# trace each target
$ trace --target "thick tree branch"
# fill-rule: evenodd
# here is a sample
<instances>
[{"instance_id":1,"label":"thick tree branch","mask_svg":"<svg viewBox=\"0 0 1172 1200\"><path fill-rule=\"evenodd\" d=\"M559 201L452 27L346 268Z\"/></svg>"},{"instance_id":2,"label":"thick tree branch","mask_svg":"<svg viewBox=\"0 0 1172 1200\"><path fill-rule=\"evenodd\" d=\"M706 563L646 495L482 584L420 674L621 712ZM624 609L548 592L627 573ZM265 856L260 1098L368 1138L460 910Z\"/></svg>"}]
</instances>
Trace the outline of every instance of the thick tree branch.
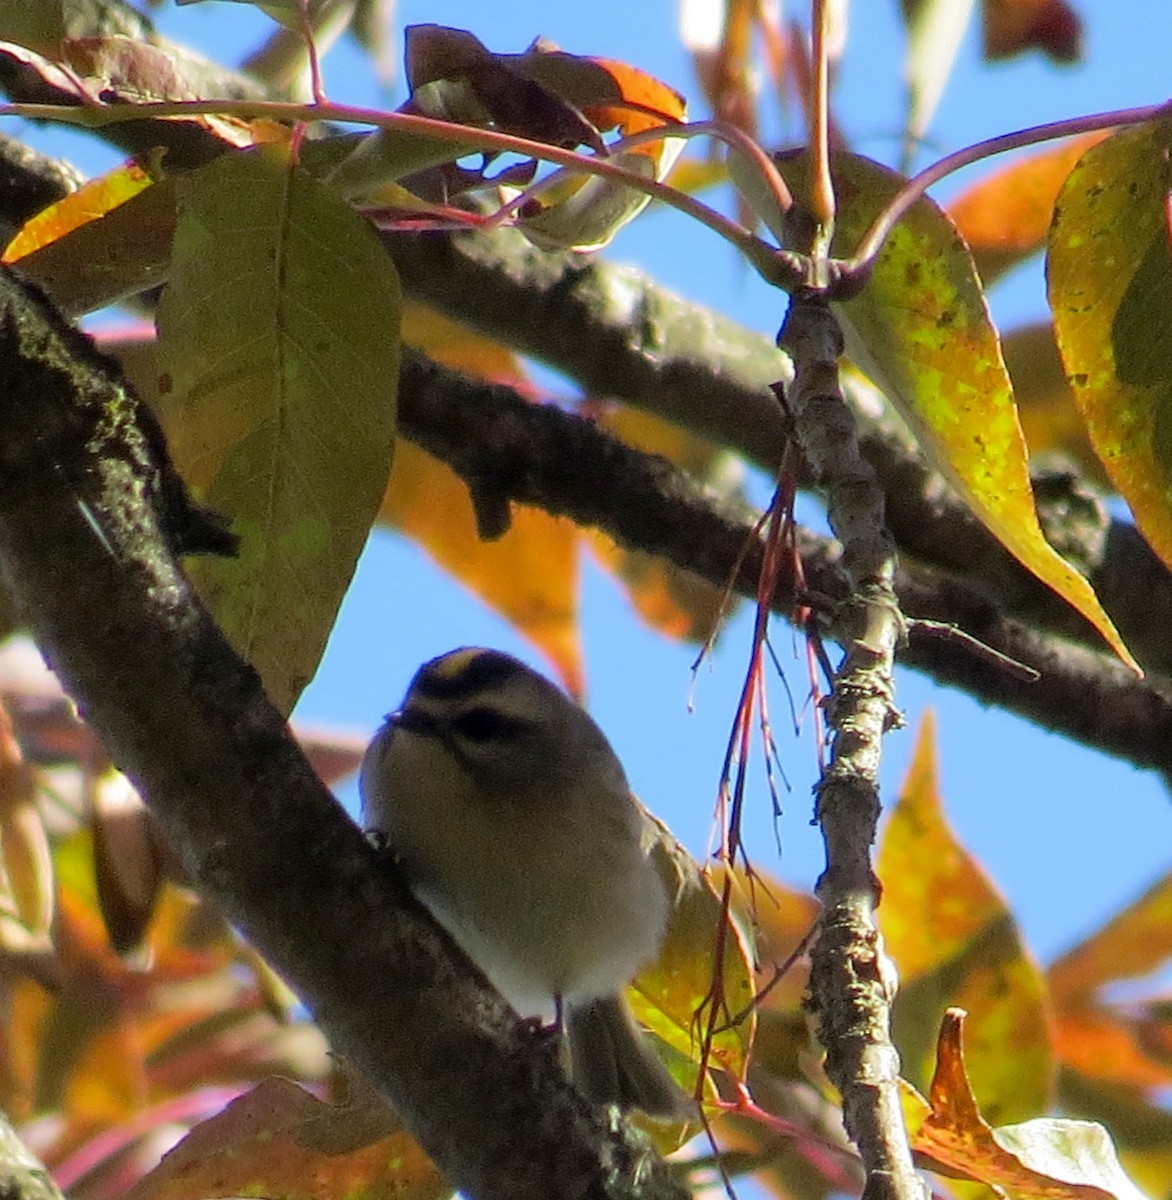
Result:
<instances>
[{"instance_id":1,"label":"thick tree branch","mask_svg":"<svg viewBox=\"0 0 1172 1200\"><path fill-rule=\"evenodd\" d=\"M547 254L531 246L513 231L501 230L489 236L392 235L387 239L410 294L564 372L590 394L617 397L665 417L734 450L772 473L781 459L786 428L767 388L770 382L790 379L789 365L769 339L672 294L635 270L580 256ZM879 474L887 499L887 523L904 562L948 570L1019 618L1098 649L1102 640L1068 605L1021 567L975 519L940 475L926 466L912 438L875 390L856 377L843 384L859 422L861 450ZM1043 515L1046 531L1084 568L1127 642L1146 669L1172 675L1172 642L1162 632L1172 624L1172 577L1130 525L1109 519L1099 506L1096 520L1087 520L1088 487L1080 484L1070 489L1079 503L1072 515L1069 496L1056 495Z\"/></svg>"},{"instance_id":2,"label":"thick tree branch","mask_svg":"<svg viewBox=\"0 0 1172 1200\"><path fill-rule=\"evenodd\" d=\"M667 557L721 588L729 583L744 596L754 598L761 565L761 545L754 528L757 515L742 504L719 498L669 462L637 452L588 422L553 406L529 404L508 387L471 380L408 350L399 383L402 433L454 467L465 478L479 506L497 512L511 501L529 504L601 529L625 547ZM1172 775L1172 685L1159 676L1140 681L1110 655L1041 631L1010 615L971 584L947 572L926 570L911 560L896 575L896 592L905 615L963 628L998 653L1036 668L1041 677L1033 684L963 646L912 626L899 659L946 685L962 688L983 702L1000 705L1046 727L1133 762ZM834 542L803 530L800 545L807 582L828 613L848 595ZM785 580L774 600L774 610L788 618L793 610L792 580Z\"/></svg>"},{"instance_id":3,"label":"thick tree branch","mask_svg":"<svg viewBox=\"0 0 1172 1200\"><path fill-rule=\"evenodd\" d=\"M170 527L186 525L173 492L159 514L167 473L148 420L106 360L6 271L0 274L0 415L5 434L0 450L0 569L35 637L111 753L150 804L191 877L293 985L331 1040L376 1084L458 1188L483 1198L684 1195L655 1153L624 1128L614 1129L567 1084L547 1042L512 1014L411 899L313 774L278 713L268 704L255 673L234 654L194 595L171 553Z\"/></svg>"}]
</instances>

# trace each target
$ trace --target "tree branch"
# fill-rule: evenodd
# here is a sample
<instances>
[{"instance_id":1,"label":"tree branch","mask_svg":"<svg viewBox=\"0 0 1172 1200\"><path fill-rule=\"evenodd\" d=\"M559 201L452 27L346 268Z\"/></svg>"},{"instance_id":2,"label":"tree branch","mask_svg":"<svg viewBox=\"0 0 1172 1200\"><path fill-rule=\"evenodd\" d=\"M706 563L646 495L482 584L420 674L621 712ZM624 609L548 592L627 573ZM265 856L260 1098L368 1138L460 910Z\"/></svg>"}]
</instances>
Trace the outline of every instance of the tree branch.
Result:
<instances>
[{"instance_id":1,"label":"tree branch","mask_svg":"<svg viewBox=\"0 0 1172 1200\"><path fill-rule=\"evenodd\" d=\"M768 384L791 379L790 366L769 339L663 289L636 270L581 256L549 254L530 246L516 231L500 230L488 235L387 235L408 293L570 376L589 394L616 397L666 418L731 449L772 474L781 460L786 429ZM1017 563L974 517L941 476L926 465L913 439L872 387L854 375L844 382L844 392L859 422L860 448L879 474L887 499L887 522L904 564L946 569L1021 619L1098 649L1102 639L1070 607ZM1131 525L1109 519L1089 486L1079 480L1070 490L1081 505L1071 522L1070 495L1053 495L1041 511L1047 533L1083 567L1128 644L1146 669L1172 675L1172 643L1162 632L1172 624L1172 577ZM1097 508L1097 521L1087 521L1086 505Z\"/></svg>"},{"instance_id":2,"label":"tree branch","mask_svg":"<svg viewBox=\"0 0 1172 1200\"><path fill-rule=\"evenodd\" d=\"M797 442L827 498L830 525L843 546L842 565L849 591L839 625L846 655L836 672L825 709L830 757L817 783L815 817L823 833L827 863L815 889L824 911L811 953L809 1008L815 1015L827 1073L842 1096L844 1125L860 1152L867 1174L863 1196L869 1200L925 1200L929 1191L914 1170L899 1095L900 1060L891 1037L890 1009L896 990L894 967L886 957L874 915L880 893L870 860L880 812L879 772L882 736L900 720L894 697L894 657L905 627L893 588L896 566L895 547L884 521L884 496L872 466L861 457L853 418L838 384L844 338L824 297L796 293L777 340L794 362L794 380L787 392Z\"/></svg>"},{"instance_id":3,"label":"tree branch","mask_svg":"<svg viewBox=\"0 0 1172 1200\"><path fill-rule=\"evenodd\" d=\"M497 513L511 502L530 504L604 531L623 547L664 556L721 588L730 583L743 596L754 598L761 565L762 546L755 532L756 513L744 505L717 497L686 473L662 459L637 452L588 422L553 405L531 405L510 388L461 376L408 349L404 357L400 383L400 425L402 433L448 463L466 480L478 505ZM1035 684L960 645L912 629L899 660L934 678L1096 748L1172 775L1172 684L1156 676L1141 681L1108 654L1041 631L1004 612L982 592L948 572L926 570L913 560L902 563L895 581L901 608L907 615L959 627L1004 656L1036 668L1041 676ZM828 612L848 595L832 540L801 530L799 542L807 582ZM787 618L793 614L793 581L784 580L773 602L774 611Z\"/></svg>"},{"instance_id":4,"label":"tree branch","mask_svg":"<svg viewBox=\"0 0 1172 1200\"><path fill-rule=\"evenodd\" d=\"M193 593L171 553L172 529L201 521L182 514L149 420L106 359L8 271L0 273L0 421L0 570L38 642L116 762L135 781L196 884L289 980L335 1046L374 1082L456 1186L484 1199L685 1195L644 1140L624 1127L612 1128L566 1081L547 1043L516 1017L421 910L314 775L251 669L235 655Z\"/></svg>"},{"instance_id":5,"label":"tree branch","mask_svg":"<svg viewBox=\"0 0 1172 1200\"><path fill-rule=\"evenodd\" d=\"M977 661L959 646L913 634L900 659L938 680L1090 745L1172 776L1172 682L1153 673L1172 674L1172 577L1131 524L1109 520L1091 492L1077 479L1041 505L1044 524L1052 537L1070 526L1069 511L1079 508L1074 536L1060 539L1063 552L1075 554L1131 647L1150 672L1145 682L1126 677L1099 649L1101 641L1061 600L1026 573L975 520L939 475L926 468L914 443L875 391L854 377L843 388L860 422L860 445L884 482L889 526L901 551L897 590L905 613L961 626L1003 654L1044 668L1040 683L1031 686ZM542 253L507 231L483 239L403 236L391 240L411 293L573 375L590 392L621 397L730 445L773 470L783 449L784 425L767 384L790 376L788 365L769 339L669 294L637 271L604 262ZM661 553L723 587L748 530L747 520L734 519L718 531L703 510L703 492L677 472L671 485L677 498L692 496L696 505L652 529L627 528L646 515L638 505L622 506L619 489L592 497L568 495L554 474L573 479L572 461L541 441L558 414L522 402L514 393L428 367L431 416L410 428L412 397L424 370L416 358L400 390L406 432L443 458L461 454L486 479L501 469L475 452L474 437L505 438L516 461L528 464L501 494L598 525L629 547ZM0 189L0 218L24 220L28 195L50 198L68 187L56 161L31 151L7 160L8 187ZM834 548L808 535L806 573L829 598L842 598L841 581L825 570ZM736 586L745 593L745 572L756 570L750 554Z\"/></svg>"}]
</instances>

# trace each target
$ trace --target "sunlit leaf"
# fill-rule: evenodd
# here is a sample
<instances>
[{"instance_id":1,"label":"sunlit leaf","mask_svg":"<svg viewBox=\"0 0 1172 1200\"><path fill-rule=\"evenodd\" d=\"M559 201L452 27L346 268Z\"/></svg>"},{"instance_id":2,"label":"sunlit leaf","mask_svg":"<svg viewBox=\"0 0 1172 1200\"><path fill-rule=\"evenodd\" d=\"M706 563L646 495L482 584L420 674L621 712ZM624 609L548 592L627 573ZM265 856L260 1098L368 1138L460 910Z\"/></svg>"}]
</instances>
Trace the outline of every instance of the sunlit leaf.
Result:
<instances>
[{"instance_id":1,"label":"sunlit leaf","mask_svg":"<svg viewBox=\"0 0 1172 1200\"><path fill-rule=\"evenodd\" d=\"M1056 62L1076 62L1081 56L1081 20L1067 0L983 0L984 57L994 61L1036 48Z\"/></svg>"},{"instance_id":2,"label":"sunlit leaf","mask_svg":"<svg viewBox=\"0 0 1172 1200\"><path fill-rule=\"evenodd\" d=\"M674 901L666 935L657 960L641 971L635 985L633 1006L641 1021L695 1064L701 1057L700 1039L708 1032L705 1017L715 996L718 1001L710 1048L710 1065L721 1068L739 1080L743 1076L756 1018L752 1008L754 986L751 953L742 934L723 912L721 896L682 847L661 826L662 834L653 855L659 873ZM743 1017L739 1023L730 1024L731 1017Z\"/></svg>"},{"instance_id":3,"label":"sunlit leaf","mask_svg":"<svg viewBox=\"0 0 1172 1200\"><path fill-rule=\"evenodd\" d=\"M47 830L36 805L36 780L33 770L25 760L15 736L11 719L6 708L0 705L0 880L0 948L17 954L32 949L47 949L55 910L55 881Z\"/></svg>"},{"instance_id":4,"label":"sunlit leaf","mask_svg":"<svg viewBox=\"0 0 1172 1200\"><path fill-rule=\"evenodd\" d=\"M395 269L370 227L329 189L291 164L284 146L224 156L182 180L173 274L159 310L159 358L171 394L165 397L165 422L178 469L203 502L228 516L243 541L238 559L201 560L193 570L203 594L237 648L259 669L273 702L287 712L314 672L384 492L394 436L398 362L399 293Z\"/></svg>"},{"instance_id":5,"label":"sunlit leaf","mask_svg":"<svg viewBox=\"0 0 1172 1200\"><path fill-rule=\"evenodd\" d=\"M881 840L875 869L885 885L879 919L886 944L902 980L893 1013L893 1029L909 1081L921 1086L932 1066L939 1023L948 1007L962 1007L971 1014L967 1040L968 1073L988 1118L998 1124L1043 1112L1053 1092L1053 1069L1045 987L1041 970L1026 951L1008 906L947 824L940 795L934 748L934 723L928 715L921 730L912 763Z\"/></svg>"},{"instance_id":6,"label":"sunlit leaf","mask_svg":"<svg viewBox=\"0 0 1172 1200\"><path fill-rule=\"evenodd\" d=\"M1060 1103L1063 1111L1075 1116L1101 1121L1109 1128L1127 1173L1149 1196L1158 1197L1166 1194L1172 1173L1172 1113L1161 1104L1158 1092L1152 1100L1135 1088L1088 1078L1073 1070L1064 1070L1061 1077Z\"/></svg>"},{"instance_id":7,"label":"sunlit leaf","mask_svg":"<svg viewBox=\"0 0 1172 1200\"><path fill-rule=\"evenodd\" d=\"M42 286L65 312L74 317L104 307L162 284L168 278L175 228L176 180L171 176L138 192L100 217L84 223L19 259L21 272Z\"/></svg>"},{"instance_id":8,"label":"sunlit leaf","mask_svg":"<svg viewBox=\"0 0 1172 1200\"><path fill-rule=\"evenodd\" d=\"M1055 1003L1057 1050L1064 1064L1095 1080L1116 1083L1143 1090L1167 1087L1172 1083L1172 1017L1157 1001L1116 1004L1100 993L1112 982L1146 977L1172 958L1172 875L1166 875L1096 932L1055 962L1048 973Z\"/></svg>"},{"instance_id":9,"label":"sunlit leaf","mask_svg":"<svg viewBox=\"0 0 1172 1200\"><path fill-rule=\"evenodd\" d=\"M523 213L518 227L536 244L556 248L564 247L586 252L607 245L618 229L638 215L648 204L648 196L595 176L570 179L560 190L541 194L534 208ZM606 73L613 82L618 101L577 97L583 111L600 130L616 128L626 137L667 123L686 120L686 107L681 96L662 82L629 64L603 59L589 59L584 61ZM664 138L612 156L608 161L651 179L664 180L685 144L681 139Z\"/></svg>"},{"instance_id":10,"label":"sunlit leaf","mask_svg":"<svg viewBox=\"0 0 1172 1200\"><path fill-rule=\"evenodd\" d=\"M811 934L822 909L813 896L794 889L755 868L751 875L739 867L735 872L731 897L733 915L741 928L753 930L752 958L756 984L756 1025L752 1045L751 1072L755 1080L768 1076L806 1084L817 1071L820 1052L812 1040L807 1013L801 1007L808 985L808 961L800 954L796 963L789 960ZM715 888L719 891L727 874L723 868L713 865L707 872Z\"/></svg>"},{"instance_id":11,"label":"sunlit leaf","mask_svg":"<svg viewBox=\"0 0 1172 1200\"><path fill-rule=\"evenodd\" d=\"M437 1200L451 1189L415 1141L401 1129L396 1118L373 1093L336 1105L325 1104L291 1081L273 1078L263 1082L196 1127L126 1194L128 1200L194 1200L198 1198L255 1195L280 1196L292 1200L331 1200L337 1196L393 1194L407 1200Z\"/></svg>"},{"instance_id":12,"label":"sunlit leaf","mask_svg":"<svg viewBox=\"0 0 1172 1200\"><path fill-rule=\"evenodd\" d=\"M1060 196L1050 240L1047 264L1048 288L1059 348L1093 445L1117 490L1127 501L1144 536L1166 564L1172 564L1172 332L1166 316L1172 307L1172 251L1169 244L1168 209L1172 123L1154 122L1122 130L1087 152L1073 170Z\"/></svg>"},{"instance_id":13,"label":"sunlit leaf","mask_svg":"<svg viewBox=\"0 0 1172 1200\"><path fill-rule=\"evenodd\" d=\"M1078 160L1091 147L1108 135L1106 131L1098 131L1052 144L1017 159L985 176L947 204L947 212L969 247L981 278L987 287L1008 269L1044 247L1060 189Z\"/></svg>"},{"instance_id":14,"label":"sunlit leaf","mask_svg":"<svg viewBox=\"0 0 1172 1200\"><path fill-rule=\"evenodd\" d=\"M23 226L8 244L0 261L11 263L18 261L34 251L57 240L82 225L98 219L151 185L151 176L136 163L130 162L96 179L89 180L78 189L36 215Z\"/></svg>"},{"instance_id":15,"label":"sunlit leaf","mask_svg":"<svg viewBox=\"0 0 1172 1200\"><path fill-rule=\"evenodd\" d=\"M962 1044L963 1011L951 1010L942 1023L937 1049L937 1064L930 1091L931 1110L912 1139L918 1154L958 1175L994 1186L1018 1200L1145 1200L1121 1169L1106 1131L1098 1125L1072 1120L1038 1119L1012 1126L991 1128L983 1116L970 1087Z\"/></svg>"},{"instance_id":16,"label":"sunlit leaf","mask_svg":"<svg viewBox=\"0 0 1172 1200\"><path fill-rule=\"evenodd\" d=\"M552 662L569 691L581 695L583 679L577 616L579 533L573 523L527 506L513 505L510 530L494 542L481 541L467 487L450 468L407 441L399 443L390 482L379 518L415 540L436 562L507 619Z\"/></svg>"},{"instance_id":17,"label":"sunlit leaf","mask_svg":"<svg viewBox=\"0 0 1172 1200\"><path fill-rule=\"evenodd\" d=\"M524 392L532 393L533 389L521 360L514 350L500 342L474 330L431 307L408 298L403 307L402 340L445 366L488 381L502 383Z\"/></svg>"},{"instance_id":18,"label":"sunlit leaf","mask_svg":"<svg viewBox=\"0 0 1172 1200\"><path fill-rule=\"evenodd\" d=\"M1088 582L1046 542L1037 519L1028 472L1028 457L996 333L968 252L948 217L929 199L922 198L892 232L876 262L871 278L857 298L835 306L846 335L848 353L883 389L912 428L930 459L949 479L978 518L1019 561L1081 613L1129 666L1138 669ZM900 176L870 160L844 153L833 156L833 175L838 204L835 253L853 251L873 219L901 186ZM782 159L778 166L801 195L808 172L807 156Z\"/></svg>"},{"instance_id":19,"label":"sunlit leaf","mask_svg":"<svg viewBox=\"0 0 1172 1200\"><path fill-rule=\"evenodd\" d=\"M704 96L713 114L752 135L756 132L756 94L758 85L753 68L752 57L754 32L760 18L758 5L748 0L682 0L679 6L679 34L684 47L691 53L695 70Z\"/></svg>"},{"instance_id":20,"label":"sunlit leaf","mask_svg":"<svg viewBox=\"0 0 1172 1200\"><path fill-rule=\"evenodd\" d=\"M669 171L664 181L669 186L678 191L693 195L729 181L729 171L725 161L713 159L705 160L689 156L676 161Z\"/></svg>"},{"instance_id":21,"label":"sunlit leaf","mask_svg":"<svg viewBox=\"0 0 1172 1200\"><path fill-rule=\"evenodd\" d=\"M1133 904L1124 909L1093 934L1056 961L1049 969L1050 986L1056 1002L1063 1006L1091 996L1108 983L1148 975L1172 957L1172 874L1168 874L1156 882Z\"/></svg>"}]
</instances>

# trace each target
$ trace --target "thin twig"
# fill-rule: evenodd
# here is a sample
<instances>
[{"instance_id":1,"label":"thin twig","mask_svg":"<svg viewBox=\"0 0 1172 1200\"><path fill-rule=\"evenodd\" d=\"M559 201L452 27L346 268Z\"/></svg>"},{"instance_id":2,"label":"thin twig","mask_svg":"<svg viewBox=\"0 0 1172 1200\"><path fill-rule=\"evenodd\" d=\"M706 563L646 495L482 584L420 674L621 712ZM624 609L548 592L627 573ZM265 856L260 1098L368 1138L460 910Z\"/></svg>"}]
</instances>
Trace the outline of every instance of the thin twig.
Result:
<instances>
[{"instance_id":1,"label":"thin twig","mask_svg":"<svg viewBox=\"0 0 1172 1200\"><path fill-rule=\"evenodd\" d=\"M261 117L280 122L332 122L373 126L383 130L423 136L477 150L513 153L556 164L572 172L600 176L650 196L696 220L732 244L769 283L784 288L795 286L804 274L793 266L794 256L778 250L727 217L685 193L598 156L577 153L525 137L408 113L397 113L333 103L309 105L247 100L217 100L107 104L101 107L18 103L0 105L0 115L55 121L91 129L130 120L219 115L253 118ZM666 123L660 136L690 137L690 125ZM711 134L711 122L706 122L704 133Z\"/></svg>"}]
</instances>

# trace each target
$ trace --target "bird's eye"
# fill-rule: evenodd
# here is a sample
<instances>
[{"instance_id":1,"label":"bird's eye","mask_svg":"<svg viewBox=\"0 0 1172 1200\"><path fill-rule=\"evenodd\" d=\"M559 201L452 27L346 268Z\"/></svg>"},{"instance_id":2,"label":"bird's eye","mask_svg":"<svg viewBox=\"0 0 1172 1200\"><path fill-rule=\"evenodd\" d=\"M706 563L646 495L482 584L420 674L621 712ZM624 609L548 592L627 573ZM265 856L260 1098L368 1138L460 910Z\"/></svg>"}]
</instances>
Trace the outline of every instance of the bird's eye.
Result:
<instances>
[{"instance_id":1,"label":"bird's eye","mask_svg":"<svg viewBox=\"0 0 1172 1200\"><path fill-rule=\"evenodd\" d=\"M482 706L467 710L452 720L451 724L454 731L458 736L470 742L482 744L490 741L505 740L515 737L525 729L526 722L511 716L494 707Z\"/></svg>"}]
</instances>

